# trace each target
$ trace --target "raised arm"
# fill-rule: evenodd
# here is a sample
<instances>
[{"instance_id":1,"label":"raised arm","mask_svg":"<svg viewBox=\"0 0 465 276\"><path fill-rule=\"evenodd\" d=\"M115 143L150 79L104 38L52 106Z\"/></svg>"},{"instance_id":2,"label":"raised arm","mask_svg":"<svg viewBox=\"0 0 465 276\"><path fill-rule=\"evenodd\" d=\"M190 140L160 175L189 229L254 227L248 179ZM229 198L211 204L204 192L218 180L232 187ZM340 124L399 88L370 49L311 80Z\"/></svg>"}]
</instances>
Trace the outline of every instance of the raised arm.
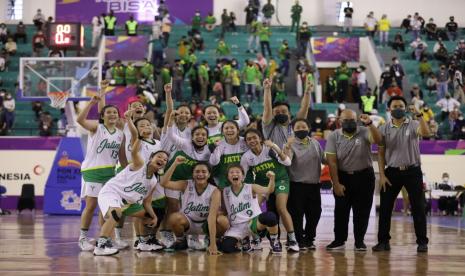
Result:
<instances>
[{"instance_id":1,"label":"raised arm","mask_svg":"<svg viewBox=\"0 0 465 276\"><path fill-rule=\"evenodd\" d=\"M173 143L176 147L180 149L184 149L188 147L191 143L191 139L182 138L175 134L174 119L176 115L176 111L173 111L170 116L169 121L168 119L167 134L166 140L167 139Z\"/></svg>"},{"instance_id":2,"label":"raised arm","mask_svg":"<svg viewBox=\"0 0 465 276\"><path fill-rule=\"evenodd\" d=\"M264 103L263 101L264 108L263 112L262 121L264 125L267 125L271 123L273 117L272 110L272 100L271 89L272 81L268 78L263 81L264 93Z\"/></svg>"},{"instance_id":3,"label":"raised arm","mask_svg":"<svg viewBox=\"0 0 465 276\"><path fill-rule=\"evenodd\" d=\"M286 166L290 166L291 164L291 160L290 158L284 150L282 150L275 144L270 140L267 140L263 143L267 146L277 154L279 158L278 161L282 164Z\"/></svg>"},{"instance_id":4,"label":"raised arm","mask_svg":"<svg viewBox=\"0 0 465 276\"><path fill-rule=\"evenodd\" d=\"M139 134L136 128L132 119L133 112L131 110L127 110L124 114L124 116L126 120L127 125L131 135L131 141L128 141L132 144L134 143L135 139L137 139L139 135Z\"/></svg>"},{"instance_id":5,"label":"raised arm","mask_svg":"<svg viewBox=\"0 0 465 276\"><path fill-rule=\"evenodd\" d=\"M271 171L268 171L266 174L267 178L268 176L269 181L268 185L265 187L257 184L253 184L252 189L253 193L256 194L270 194L274 192L275 188L275 173Z\"/></svg>"},{"instance_id":6,"label":"raised arm","mask_svg":"<svg viewBox=\"0 0 465 276\"><path fill-rule=\"evenodd\" d=\"M208 221L209 236L213 238L210 238L214 240L216 239L217 230L216 227L216 223L218 211L220 209L221 201L221 193L218 188L214 190L216 191L213 192L211 197L209 213L207 221ZM208 248L209 253L213 255L220 254L220 253L217 248L216 242L211 242Z\"/></svg>"},{"instance_id":7,"label":"raised arm","mask_svg":"<svg viewBox=\"0 0 465 276\"><path fill-rule=\"evenodd\" d=\"M238 108L238 115L239 119L235 121L238 123L239 129L243 129L245 127L250 123L250 119L248 114L244 107L241 104L239 100L236 96L235 96L231 98L231 100Z\"/></svg>"},{"instance_id":8,"label":"raised arm","mask_svg":"<svg viewBox=\"0 0 465 276\"><path fill-rule=\"evenodd\" d=\"M102 80L100 84L100 88L98 92L100 99L98 103L98 113L100 113L103 108L106 104L106 93L108 92L107 89L109 85L109 81L107 80Z\"/></svg>"},{"instance_id":9,"label":"raised arm","mask_svg":"<svg viewBox=\"0 0 465 276\"><path fill-rule=\"evenodd\" d=\"M381 134L378 129L378 128L374 126L371 119L370 119L369 115L365 114L361 114L360 117L360 121L361 121L366 125L369 130L371 139L373 140L371 142L379 145L380 144L382 139Z\"/></svg>"},{"instance_id":10,"label":"raised arm","mask_svg":"<svg viewBox=\"0 0 465 276\"><path fill-rule=\"evenodd\" d=\"M162 178L160 184L162 187L170 189L179 191L183 191L186 189L187 185L187 180L173 181L170 180L177 166L185 161L185 158L181 156L177 156L173 163L165 174Z\"/></svg>"},{"instance_id":11,"label":"raised arm","mask_svg":"<svg viewBox=\"0 0 465 276\"><path fill-rule=\"evenodd\" d=\"M85 129L92 133L96 133L98 126L98 122L94 120L87 120L87 117L92 107L93 106L100 101L100 97L98 96L93 96L91 100L89 102L80 113L77 118L77 123L83 127Z\"/></svg>"},{"instance_id":12,"label":"raised arm","mask_svg":"<svg viewBox=\"0 0 465 276\"><path fill-rule=\"evenodd\" d=\"M215 166L219 164L221 160L221 156L222 156L224 152L224 148L225 148L223 145L219 144L214 150L212 154L210 156L209 161L210 165Z\"/></svg>"},{"instance_id":13,"label":"raised arm","mask_svg":"<svg viewBox=\"0 0 465 276\"><path fill-rule=\"evenodd\" d=\"M174 103L172 97L172 84L170 83L166 84L165 84L164 88L165 92L166 106L166 110L165 114L163 127L162 129L162 133L166 133L166 130L170 116L174 109Z\"/></svg>"},{"instance_id":14,"label":"raised arm","mask_svg":"<svg viewBox=\"0 0 465 276\"><path fill-rule=\"evenodd\" d=\"M418 108L414 107L415 109L415 115L418 120L420 125L419 128L419 135L426 138L427 137L431 137L431 132L429 127L424 119L423 114L423 113L416 109Z\"/></svg>"},{"instance_id":15,"label":"raised arm","mask_svg":"<svg viewBox=\"0 0 465 276\"><path fill-rule=\"evenodd\" d=\"M123 139L120 147L119 150L118 156L119 162L122 168L125 168L128 164L128 162L125 149L126 148L126 144L130 142L126 141L126 137L124 136L123 135Z\"/></svg>"},{"instance_id":16,"label":"raised arm","mask_svg":"<svg viewBox=\"0 0 465 276\"><path fill-rule=\"evenodd\" d=\"M131 156L132 162L130 165L130 169L134 171L138 170L144 166L145 165L144 160L140 154L141 142L140 138L136 133L135 140L133 135L131 146L132 150L131 151Z\"/></svg>"},{"instance_id":17,"label":"raised arm","mask_svg":"<svg viewBox=\"0 0 465 276\"><path fill-rule=\"evenodd\" d=\"M307 80L307 82L305 86L305 89L303 97L301 101L301 105L299 110L297 113L296 118L299 119L306 119L308 115L308 111L310 106L310 95L314 90L314 85L313 81L309 80Z\"/></svg>"}]
</instances>

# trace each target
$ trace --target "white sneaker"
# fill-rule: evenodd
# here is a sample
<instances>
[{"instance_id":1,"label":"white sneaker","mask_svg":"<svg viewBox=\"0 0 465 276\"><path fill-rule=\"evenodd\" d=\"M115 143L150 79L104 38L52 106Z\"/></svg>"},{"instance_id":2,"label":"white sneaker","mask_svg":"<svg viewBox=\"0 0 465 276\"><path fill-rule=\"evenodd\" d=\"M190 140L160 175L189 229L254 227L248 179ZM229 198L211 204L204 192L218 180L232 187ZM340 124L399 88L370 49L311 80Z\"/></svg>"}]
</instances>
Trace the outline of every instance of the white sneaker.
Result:
<instances>
[{"instance_id":1,"label":"white sneaker","mask_svg":"<svg viewBox=\"0 0 465 276\"><path fill-rule=\"evenodd\" d=\"M163 246L152 243L140 242L139 243L137 247L137 250L144 251L157 251L163 249Z\"/></svg>"},{"instance_id":2,"label":"white sneaker","mask_svg":"<svg viewBox=\"0 0 465 276\"><path fill-rule=\"evenodd\" d=\"M112 243L113 244L113 248L115 248L119 250L124 249L128 247L129 247L129 243L123 240L119 239L115 239Z\"/></svg>"},{"instance_id":3,"label":"white sneaker","mask_svg":"<svg viewBox=\"0 0 465 276\"><path fill-rule=\"evenodd\" d=\"M92 244L88 238L80 238L79 241L79 246L82 252L83 251L90 251L94 250L94 244Z\"/></svg>"},{"instance_id":4,"label":"white sneaker","mask_svg":"<svg viewBox=\"0 0 465 276\"><path fill-rule=\"evenodd\" d=\"M104 246L105 247L95 247L93 254L96 256L109 256L117 254L119 251L118 249L114 248L112 248Z\"/></svg>"},{"instance_id":5,"label":"white sneaker","mask_svg":"<svg viewBox=\"0 0 465 276\"><path fill-rule=\"evenodd\" d=\"M261 244L261 238L259 237L253 237L252 241L251 242L251 247L252 251L258 251L263 250L263 248Z\"/></svg>"},{"instance_id":6,"label":"white sneaker","mask_svg":"<svg viewBox=\"0 0 465 276\"><path fill-rule=\"evenodd\" d=\"M175 242L175 240L174 233L173 233L170 231L160 231L160 240L161 244L167 248L169 248L173 246Z\"/></svg>"},{"instance_id":7,"label":"white sneaker","mask_svg":"<svg viewBox=\"0 0 465 276\"><path fill-rule=\"evenodd\" d=\"M188 246L190 249L202 251L206 250L207 247L205 242L205 238L201 238L200 236L196 235L190 235L188 239Z\"/></svg>"},{"instance_id":8,"label":"white sneaker","mask_svg":"<svg viewBox=\"0 0 465 276\"><path fill-rule=\"evenodd\" d=\"M295 253L300 251L300 249L297 242L295 241L288 241L287 246L288 246L287 250L289 251L287 252L293 252Z\"/></svg>"}]
</instances>

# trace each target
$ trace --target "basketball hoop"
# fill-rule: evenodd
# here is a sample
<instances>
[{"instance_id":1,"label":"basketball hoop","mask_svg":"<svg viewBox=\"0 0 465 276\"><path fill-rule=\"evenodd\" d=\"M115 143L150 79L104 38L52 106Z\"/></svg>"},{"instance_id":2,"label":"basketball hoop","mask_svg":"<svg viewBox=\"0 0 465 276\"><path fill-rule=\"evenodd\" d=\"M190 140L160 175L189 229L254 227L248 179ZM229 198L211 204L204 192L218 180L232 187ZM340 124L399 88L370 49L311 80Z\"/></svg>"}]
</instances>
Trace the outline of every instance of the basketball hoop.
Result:
<instances>
[{"instance_id":1,"label":"basketball hoop","mask_svg":"<svg viewBox=\"0 0 465 276\"><path fill-rule=\"evenodd\" d=\"M50 105L55 108L60 109L64 108L66 106L66 102L69 97L69 92L56 91L54 92L48 92L47 94L51 101L51 103Z\"/></svg>"}]
</instances>

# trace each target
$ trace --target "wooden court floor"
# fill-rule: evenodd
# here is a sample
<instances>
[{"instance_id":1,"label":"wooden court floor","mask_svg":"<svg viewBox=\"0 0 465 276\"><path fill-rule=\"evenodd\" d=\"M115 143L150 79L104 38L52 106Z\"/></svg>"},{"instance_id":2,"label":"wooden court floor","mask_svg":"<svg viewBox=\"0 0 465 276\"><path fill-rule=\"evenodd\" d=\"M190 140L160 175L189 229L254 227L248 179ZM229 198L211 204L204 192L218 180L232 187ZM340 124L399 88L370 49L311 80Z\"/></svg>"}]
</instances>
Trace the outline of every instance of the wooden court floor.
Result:
<instances>
[{"instance_id":1,"label":"wooden court floor","mask_svg":"<svg viewBox=\"0 0 465 276\"><path fill-rule=\"evenodd\" d=\"M11 275L217 275L225 276L262 275L391 275L399 276L410 275L465 275L465 226L465 219L450 218L452 226L444 227L428 223L428 234L431 240L429 254L417 254L411 219L399 216L393 220L391 233L393 237L391 244L392 250L388 253L373 253L370 248L367 253L354 253L353 248L353 238L349 237L345 251L327 252L323 247L333 239L332 226L332 218L322 218L319 225L316 244L317 251L277 256L270 255L268 248L261 252L214 256L210 256L203 252L151 253L139 253L131 249L123 251L114 257L95 257L89 252L80 252L76 240L79 234L79 216L45 216L38 212L34 215L26 211L20 215L0 216L0 276ZM372 218L366 238L367 247L375 244L376 230L376 220ZM123 234L127 240L133 240L132 226L127 222ZM92 233L97 237L97 230L94 223Z\"/></svg>"}]
</instances>

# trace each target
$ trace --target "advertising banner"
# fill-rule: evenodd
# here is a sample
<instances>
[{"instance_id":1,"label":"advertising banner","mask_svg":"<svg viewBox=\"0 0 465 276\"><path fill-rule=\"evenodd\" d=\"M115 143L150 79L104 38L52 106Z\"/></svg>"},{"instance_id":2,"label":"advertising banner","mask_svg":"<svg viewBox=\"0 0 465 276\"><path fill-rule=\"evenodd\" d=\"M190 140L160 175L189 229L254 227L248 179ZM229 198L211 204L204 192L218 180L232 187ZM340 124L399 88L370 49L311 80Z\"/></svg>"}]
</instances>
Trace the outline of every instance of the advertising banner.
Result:
<instances>
[{"instance_id":1,"label":"advertising banner","mask_svg":"<svg viewBox=\"0 0 465 276\"><path fill-rule=\"evenodd\" d=\"M352 37L348 38L328 37L324 37L320 38L316 38L312 39L312 49L316 62L339 62L343 60L350 62L358 62L360 57L359 48L359 38Z\"/></svg>"}]
</instances>

